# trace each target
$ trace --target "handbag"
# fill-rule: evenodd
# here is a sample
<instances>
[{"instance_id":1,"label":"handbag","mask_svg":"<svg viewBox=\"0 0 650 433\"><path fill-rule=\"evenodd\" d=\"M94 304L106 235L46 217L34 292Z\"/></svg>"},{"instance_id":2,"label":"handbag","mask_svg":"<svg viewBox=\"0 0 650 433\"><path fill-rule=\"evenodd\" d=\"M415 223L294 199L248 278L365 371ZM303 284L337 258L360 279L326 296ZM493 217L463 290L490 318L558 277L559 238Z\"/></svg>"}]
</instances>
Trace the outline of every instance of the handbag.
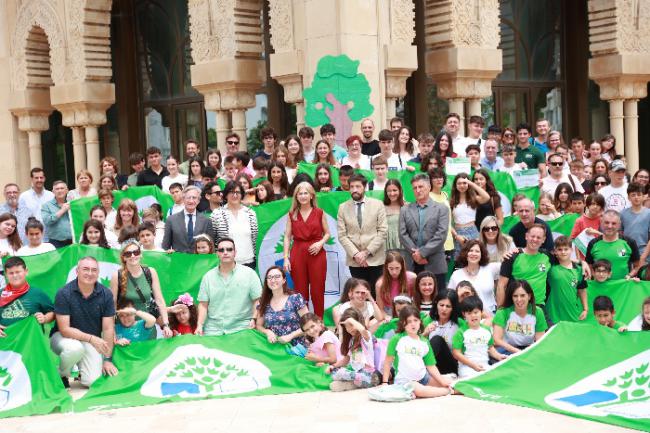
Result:
<instances>
[{"instance_id":1,"label":"handbag","mask_svg":"<svg viewBox=\"0 0 650 433\"><path fill-rule=\"evenodd\" d=\"M129 272L128 277L135 288L135 290L140 300L147 308L147 312L153 316L157 319L160 315L160 311L157 303L153 295L153 288L151 288L151 274L149 269L142 268L142 270L148 283L149 283L151 290L151 295L149 300L147 301L143 293L139 287L136 280L132 276Z\"/></svg>"}]
</instances>

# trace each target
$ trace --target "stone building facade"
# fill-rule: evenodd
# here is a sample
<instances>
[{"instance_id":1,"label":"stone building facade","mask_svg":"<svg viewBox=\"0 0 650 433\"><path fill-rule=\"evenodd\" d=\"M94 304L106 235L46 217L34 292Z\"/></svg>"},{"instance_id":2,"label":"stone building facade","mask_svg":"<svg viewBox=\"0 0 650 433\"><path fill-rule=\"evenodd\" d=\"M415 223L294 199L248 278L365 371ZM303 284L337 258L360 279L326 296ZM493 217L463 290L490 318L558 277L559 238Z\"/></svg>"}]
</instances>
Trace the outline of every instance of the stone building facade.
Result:
<instances>
[{"instance_id":1,"label":"stone building facade","mask_svg":"<svg viewBox=\"0 0 650 433\"><path fill-rule=\"evenodd\" d=\"M107 153L118 157L126 173L129 153L152 145L153 124L143 117L155 110L161 111L159 122L166 125L161 139L172 143L170 152L179 153L190 123L204 145L222 146L229 131L238 132L244 141L252 125L247 124L247 111L260 108L260 89L265 89L269 124L285 135L304 125L307 109L303 91L313 83L322 57L345 55L356 62L370 88L369 101L374 110L368 115L380 129L399 111L418 133L431 128L425 119L433 106L425 104L427 89L435 87L435 98L463 117L485 113L486 100L496 107L496 112L504 111L508 100L495 91L501 78L518 60L518 40L533 21L518 27L518 12L534 6L535 0L169 0L45 0L0 0L0 131L0 183L16 180L26 186L30 167L44 165L69 177L83 167L99 175L98 160ZM613 132L617 139L617 148L626 154L632 171L649 155L639 137L645 112L639 113L637 103L647 104L647 90L650 77L650 0L555 0L563 17L561 50L557 50L563 62L575 62L569 52L578 52L585 62L562 75L566 101L552 102L559 95L547 94L547 108L556 102L581 119L562 129L566 139L579 134L589 138L596 130ZM180 16L176 53L163 41L156 50L150 50L166 21ZM608 106L603 113L606 126L588 118L595 102L588 100L587 86L594 86ZM154 68L166 69L170 94L147 100L159 84ZM206 140L207 119L214 119L216 143ZM172 108L169 113L157 108L160 100ZM50 150L52 137L65 144ZM539 112L536 108L527 118L530 123ZM190 78L178 81L179 72ZM171 61L159 60L169 53ZM352 131L360 131L356 120ZM177 94L179 103L170 103Z\"/></svg>"}]
</instances>

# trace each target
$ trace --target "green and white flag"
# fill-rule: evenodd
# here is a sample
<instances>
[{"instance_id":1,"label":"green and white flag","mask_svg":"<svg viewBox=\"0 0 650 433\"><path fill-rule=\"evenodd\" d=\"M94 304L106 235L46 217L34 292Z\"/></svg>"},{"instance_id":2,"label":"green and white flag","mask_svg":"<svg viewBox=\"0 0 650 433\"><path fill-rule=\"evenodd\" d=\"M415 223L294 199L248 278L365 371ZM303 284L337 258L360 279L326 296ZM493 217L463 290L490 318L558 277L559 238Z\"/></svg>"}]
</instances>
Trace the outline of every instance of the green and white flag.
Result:
<instances>
[{"instance_id":1,"label":"green and white flag","mask_svg":"<svg viewBox=\"0 0 650 433\"><path fill-rule=\"evenodd\" d=\"M29 270L27 278L29 285L43 289L53 300L57 290L76 277L76 267L79 259L86 256L95 257L99 263L100 272L99 281L109 287L111 275L120 268L119 251L92 246L74 244L58 250L39 255L23 257ZM214 255L196 255L176 252L171 254L145 251L143 255L142 264L155 268L158 272L161 287L165 301L169 304L180 295L187 292L196 297L201 279L206 272L218 264L218 258Z\"/></svg>"},{"instance_id":2,"label":"green and white flag","mask_svg":"<svg viewBox=\"0 0 650 433\"><path fill-rule=\"evenodd\" d=\"M644 281L637 282L623 279L623 280L606 281L603 284L593 280L588 281L588 285L587 290L589 311L586 320L591 321L595 323L596 320L593 314L593 301L598 296L607 296L613 301L616 320L629 324L633 319L641 314L641 308L644 300L650 296L650 282Z\"/></svg>"},{"instance_id":3,"label":"green and white flag","mask_svg":"<svg viewBox=\"0 0 650 433\"><path fill-rule=\"evenodd\" d=\"M556 239L560 236L570 236L572 229L580 215L576 213L569 213L571 214L566 214L554 220L547 222L553 235L553 239ZM504 218L504 222L502 226L502 231L507 234L520 220L518 216L515 215L511 215Z\"/></svg>"},{"instance_id":4,"label":"green and white flag","mask_svg":"<svg viewBox=\"0 0 650 433\"><path fill-rule=\"evenodd\" d=\"M327 389L331 380L322 367L316 367L313 363L287 353L285 345L268 343L265 336L255 330L246 330L234 334L216 337L186 335L163 340L149 341L116 348L113 355L114 363L120 373L113 377L102 377L95 382L85 396L75 402L75 411L98 410L197 399L307 392Z\"/></svg>"},{"instance_id":5,"label":"green and white flag","mask_svg":"<svg viewBox=\"0 0 650 433\"><path fill-rule=\"evenodd\" d=\"M650 432L650 332L631 332L619 333L615 330L595 325L563 322L555 326L534 346L497 364L491 369L471 379L459 381L454 387L468 397L528 407Z\"/></svg>"},{"instance_id":6,"label":"green and white flag","mask_svg":"<svg viewBox=\"0 0 650 433\"><path fill-rule=\"evenodd\" d=\"M71 410L72 400L63 385L56 368L56 359L49 347L49 343L36 319L32 318L26 318L5 329L6 336L0 339L0 418L20 416L47 414L54 412L66 412Z\"/></svg>"},{"instance_id":7,"label":"green and white flag","mask_svg":"<svg viewBox=\"0 0 650 433\"><path fill-rule=\"evenodd\" d=\"M169 208L173 207L173 201L171 195L164 192L156 186L142 186L140 187L131 187L123 191L113 191L114 197L114 208L118 207L122 199L127 198L133 200L136 204L140 213L145 209L158 202L161 205L163 213L162 218L166 219L167 212ZM97 196L77 199L70 202L70 217L74 242L78 242L81 238L84 222L90 218L90 211L94 205L101 204Z\"/></svg>"}]
</instances>

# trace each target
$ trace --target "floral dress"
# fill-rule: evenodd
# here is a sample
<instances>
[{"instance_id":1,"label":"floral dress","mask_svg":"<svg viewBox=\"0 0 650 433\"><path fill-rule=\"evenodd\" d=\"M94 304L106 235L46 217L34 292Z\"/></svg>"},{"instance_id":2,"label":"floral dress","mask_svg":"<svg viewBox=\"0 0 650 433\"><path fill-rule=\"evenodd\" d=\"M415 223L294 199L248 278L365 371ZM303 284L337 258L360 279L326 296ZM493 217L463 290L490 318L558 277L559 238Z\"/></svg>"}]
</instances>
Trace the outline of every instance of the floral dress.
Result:
<instances>
[{"instance_id":1,"label":"floral dress","mask_svg":"<svg viewBox=\"0 0 650 433\"><path fill-rule=\"evenodd\" d=\"M269 303L264 312L264 326L274 332L278 337L286 335L300 329L300 319L299 310L306 306L305 301L301 294L296 293L289 296L284 306L281 310L277 311L272 308ZM295 345L299 343L306 347L306 343L303 337L292 339L291 344Z\"/></svg>"}]
</instances>

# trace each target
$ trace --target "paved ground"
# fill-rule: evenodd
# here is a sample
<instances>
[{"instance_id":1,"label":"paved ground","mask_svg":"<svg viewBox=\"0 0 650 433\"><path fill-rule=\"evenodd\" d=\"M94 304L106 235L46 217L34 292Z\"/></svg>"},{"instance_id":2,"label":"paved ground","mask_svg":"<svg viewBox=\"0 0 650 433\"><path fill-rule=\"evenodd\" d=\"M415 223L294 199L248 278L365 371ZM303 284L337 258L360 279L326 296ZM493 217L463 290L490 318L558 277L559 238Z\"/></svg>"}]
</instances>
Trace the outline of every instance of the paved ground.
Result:
<instances>
[{"instance_id":1,"label":"paved ground","mask_svg":"<svg viewBox=\"0 0 650 433\"><path fill-rule=\"evenodd\" d=\"M205 433L219 432L230 433L271 433L347 433L366 432L370 433L393 432L416 433L426 431L447 431L481 433L574 433L578 432L599 433L621 433L635 431L556 414L457 396L390 404L369 401L364 390L341 393L323 392L270 396L233 398L146 406L106 411L7 419L0 421L0 433L77 433L167 432L182 433L188 432ZM80 397L80 390L74 389L73 397Z\"/></svg>"}]
</instances>

